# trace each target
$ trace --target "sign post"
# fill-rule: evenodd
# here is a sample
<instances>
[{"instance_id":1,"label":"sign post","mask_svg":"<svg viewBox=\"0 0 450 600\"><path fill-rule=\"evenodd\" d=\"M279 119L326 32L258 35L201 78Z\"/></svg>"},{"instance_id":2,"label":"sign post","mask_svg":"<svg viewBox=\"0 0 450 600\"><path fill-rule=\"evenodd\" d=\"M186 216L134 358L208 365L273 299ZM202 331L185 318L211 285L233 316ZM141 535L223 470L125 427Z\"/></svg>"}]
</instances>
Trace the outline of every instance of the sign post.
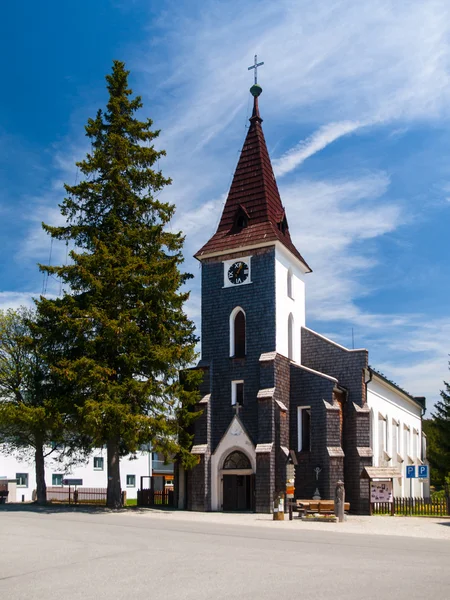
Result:
<instances>
[{"instance_id":1,"label":"sign post","mask_svg":"<svg viewBox=\"0 0 450 600\"><path fill-rule=\"evenodd\" d=\"M411 480L410 481L410 497L412 501L412 480L417 477L416 476L416 469L415 465L407 465L406 468L406 478Z\"/></svg>"},{"instance_id":2,"label":"sign post","mask_svg":"<svg viewBox=\"0 0 450 600\"><path fill-rule=\"evenodd\" d=\"M295 480L295 465L289 462L286 466L286 500L288 505L289 515L289 520L292 520L293 516L292 503L294 498L295 486L294 488Z\"/></svg>"}]
</instances>

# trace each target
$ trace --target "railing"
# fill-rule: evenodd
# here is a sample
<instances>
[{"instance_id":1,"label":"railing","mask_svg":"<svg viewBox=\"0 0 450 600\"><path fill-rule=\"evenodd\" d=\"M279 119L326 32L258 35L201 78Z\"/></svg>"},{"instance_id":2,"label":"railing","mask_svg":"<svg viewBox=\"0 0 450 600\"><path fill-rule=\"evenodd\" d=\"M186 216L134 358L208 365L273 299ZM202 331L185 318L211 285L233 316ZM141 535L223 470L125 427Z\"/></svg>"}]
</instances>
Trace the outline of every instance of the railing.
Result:
<instances>
[{"instance_id":1,"label":"railing","mask_svg":"<svg viewBox=\"0 0 450 600\"><path fill-rule=\"evenodd\" d=\"M450 515L450 498L441 498L437 499L425 498L393 498L394 510L394 514L398 515L413 516L445 516ZM392 504L387 502L372 503L372 514L377 515L384 515L391 514Z\"/></svg>"},{"instance_id":2,"label":"railing","mask_svg":"<svg viewBox=\"0 0 450 600\"><path fill-rule=\"evenodd\" d=\"M174 465L173 463L169 463L165 464L164 461L160 460L152 460L152 468L153 472L160 473L172 474L174 471Z\"/></svg>"},{"instance_id":3,"label":"railing","mask_svg":"<svg viewBox=\"0 0 450 600\"><path fill-rule=\"evenodd\" d=\"M61 487L47 487L47 501L74 504L93 504L102 505L106 504L107 494L106 488L77 488L69 486L65 487Z\"/></svg>"},{"instance_id":4,"label":"railing","mask_svg":"<svg viewBox=\"0 0 450 600\"><path fill-rule=\"evenodd\" d=\"M174 493L172 489L157 490L149 489L143 489L137 491L137 506L173 506L174 497Z\"/></svg>"}]
</instances>

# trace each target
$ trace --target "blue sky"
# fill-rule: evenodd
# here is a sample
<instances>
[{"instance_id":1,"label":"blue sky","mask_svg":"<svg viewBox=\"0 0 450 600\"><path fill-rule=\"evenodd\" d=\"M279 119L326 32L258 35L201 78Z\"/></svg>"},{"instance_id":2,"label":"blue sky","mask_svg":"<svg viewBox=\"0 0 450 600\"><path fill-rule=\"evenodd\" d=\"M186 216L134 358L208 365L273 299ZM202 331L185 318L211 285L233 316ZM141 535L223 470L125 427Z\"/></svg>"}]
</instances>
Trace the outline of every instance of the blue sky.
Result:
<instances>
[{"instance_id":1,"label":"blue sky","mask_svg":"<svg viewBox=\"0 0 450 600\"><path fill-rule=\"evenodd\" d=\"M160 167L174 182L163 195L178 206L172 227L186 232L186 268L196 275L187 311L198 322L199 313L199 266L191 257L214 232L246 132L252 76L247 70L256 52L265 63L258 73L264 92L260 100L263 125L293 239L314 272L308 276L307 325L351 348L353 328L356 347L369 347L371 364L416 395L426 395L431 406L448 375L450 271L450 4L445 0L371 0L370 4L351 0L248 2L110 0L38 3L27 0L2 6L0 124L0 236L0 309L28 303L43 291L43 279L35 264L49 260L50 241L41 229L41 220L53 224L61 220L57 206L63 197L63 182L74 183L77 176L74 163L88 150L83 126L106 101L104 75L110 71L113 58L124 60L131 71L130 86L143 97L144 111L162 131L158 146L168 152ZM55 243L52 249L52 263L65 261L65 247ZM52 280L45 283L47 294L59 294L60 283Z\"/></svg>"}]
</instances>

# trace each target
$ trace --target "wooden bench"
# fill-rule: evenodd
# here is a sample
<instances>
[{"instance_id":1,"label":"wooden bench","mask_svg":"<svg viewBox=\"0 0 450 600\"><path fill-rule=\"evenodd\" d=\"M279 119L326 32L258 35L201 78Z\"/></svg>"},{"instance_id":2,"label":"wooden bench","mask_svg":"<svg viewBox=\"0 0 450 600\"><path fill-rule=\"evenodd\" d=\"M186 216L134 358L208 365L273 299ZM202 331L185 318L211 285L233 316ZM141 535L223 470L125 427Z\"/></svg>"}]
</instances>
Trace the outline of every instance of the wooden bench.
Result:
<instances>
[{"instance_id":1,"label":"wooden bench","mask_svg":"<svg viewBox=\"0 0 450 600\"><path fill-rule=\"evenodd\" d=\"M299 516L307 514L334 514L334 500L296 500L295 504L297 512L299 512ZM350 508L350 503L345 501L344 506L344 511L348 512Z\"/></svg>"}]
</instances>

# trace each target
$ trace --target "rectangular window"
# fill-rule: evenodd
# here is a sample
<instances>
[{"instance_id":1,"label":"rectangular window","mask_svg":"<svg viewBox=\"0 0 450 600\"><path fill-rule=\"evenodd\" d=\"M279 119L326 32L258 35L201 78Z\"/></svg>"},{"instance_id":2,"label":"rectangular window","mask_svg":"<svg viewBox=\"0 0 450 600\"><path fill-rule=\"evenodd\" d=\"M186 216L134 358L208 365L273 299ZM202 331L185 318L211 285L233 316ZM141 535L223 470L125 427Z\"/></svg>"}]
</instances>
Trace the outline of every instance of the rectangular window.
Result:
<instances>
[{"instance_id":1,"label":"rectangular window","mask_svg":"<svg viewBox=\"0 0 450 600\"><path fill-rule=\"evenodd\" d=\"M294 299L293 292L293 286L292 275L291 271L288 271L287 278L287 294L289 298Z\"/></svg>"},{"instance_id":2,"label":"rectangular window","mask_svg":"<svg viewBox=\"0 0 450 600\"><path fill-rule=\"evenodd\" d=\"M22 487L27 488L28 486L28 473L16 473L17 487Z\"/></svg>"},{"instance_id":3,"label":"rectangular window","mask_svg":"<svg viewBox=\"0 0 450 600\"><path fill-rule=\"evenodd\" d=\"M387 466L385 458L386 444L386 420L384 416L380 412L378 415L378 466Z\"/></svg>"},{"instance_id":4,"label":"rectangular window","mask_svg":"<svg viewBox=\"0 0 450 600\"><path fill-rule=\"evenodd\" d=\"M59 486L63 484L63 474L52 474L52 485L55 486Z\"/></svg>"},{"instance_id":5,"label":"rectangular window","mask_svg":"<svg viewBox=\"0 0 450 600\"><path fill-rule=\"evenodd\" d=\"M232 381L232 397L231 402L233 406L238 405L243 407L244 399L244 380L238 380L236 381Z\"/></svg>"},{"instance_id":6,"label":"rectangular window","mask_svg":"<svg viewBox=\"0 0 450 600\"><path fill-rule=\"evenodd\" d=\"M419 453L419 437L418 430L414 429L413 432L413 458L420 458Z\"/></svg>"},{"instance_id":7,"label":"rectangular window","mask_svg":"<svg viewBox=\"0 0 450 600\"><path fill-rule=\"evenodd\" d=\"M305 451L309 452L311 449L311 407L298 407L298 451Z\"/></svg>"},{"instance_id":8,"label":"rectangular window","mask_svg":"<svg viewBox=\"0 0 450 600\"><path fill-rule=\"evenodd\" d=\"M126 483L127 487L135 487L136 485L136 476L133 474L127 474L126 479Z\"/></svg>"},{"instance_id":9,"label":"rectangular window","mask_svg":"<svg viewBox=\"0 0 450 600\"><path fill-rule=\"evenodd\" d=\"M405 425L404 426L403 434L404 438L404 457L406 458L411 455L410 454L410 428Z\"/></svg>"},{"instance_id":10,"label":"rectangular window","mask_svg":"<svg viewBox=\"0 0 450 600\"><path fill-rule=\"evenodd\" d=\"M94 457L94 470L103 470L104 468L104 458L102 457Z\"/></svg>"}]
</instances>

